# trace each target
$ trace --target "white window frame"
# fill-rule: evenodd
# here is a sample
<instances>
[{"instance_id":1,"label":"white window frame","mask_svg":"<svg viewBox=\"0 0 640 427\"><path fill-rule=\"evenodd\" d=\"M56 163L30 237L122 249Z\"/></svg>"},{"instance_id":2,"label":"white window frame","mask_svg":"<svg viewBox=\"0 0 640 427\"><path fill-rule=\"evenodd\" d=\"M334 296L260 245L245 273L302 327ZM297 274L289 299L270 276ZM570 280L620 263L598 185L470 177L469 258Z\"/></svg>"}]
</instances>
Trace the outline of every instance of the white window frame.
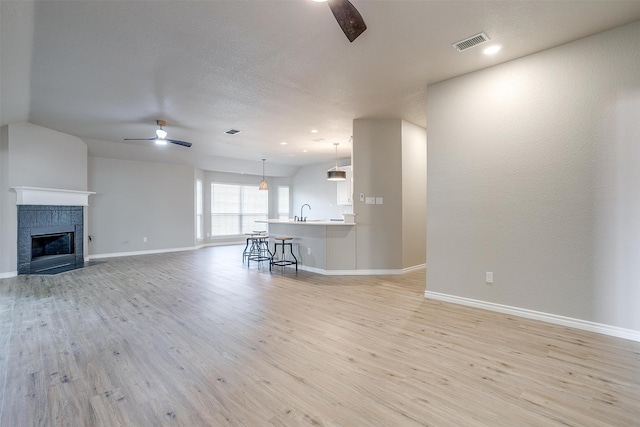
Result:
<instances>
[{"instance_id":1,"label":"white window frame","mask_svg":"<svg viewBox=\"0 0 640 427\"><path fill-rule=\"evenodd\" d=\"M196 179L196 215L195 219L196 221L196 240L200 241L205 239L204 238L203 210L203 183L201 179Z\"/></svg>"},{"instance_id":2,"label":"white window frame","mask_svg":"<svg viewBox=\"0 0 640 427\"><path fill-rule=\"evenodd\" d=\"M252 185L222 182L211 182L211 237L215 238L239 236L251 232L259 230L267 231L267 223L256 223L255 220L268 220L269 203L268 190L258 190L258 185ZM216 208L215 204L216 200L215 189L216 186L228 186L237 187L240 191L237 211L231 212L216 212ZM244 212L245 192L254 192L265 198L264 212ZM237 224L237 228L234 233L220 234L216 234L220 232L215 228L218 221L225 216ZM237 221L233 221L233 217L237 217ZM247 224L249 220L251 224Z\"/></svg>"},{"instance_id":3,"label":"white window frame","mask_svg":"<svg viewBox=\"0 0 640 427\"><path fill-rule=\"evenodd\" d=\"M286 220L290 218L290 186L277 186L277 209L278 219L282 220ZM286 190L286 197L282 194L280 194ZM286 207L282 204L285 199L286 201Z\"/></svg>"}]
</instances>

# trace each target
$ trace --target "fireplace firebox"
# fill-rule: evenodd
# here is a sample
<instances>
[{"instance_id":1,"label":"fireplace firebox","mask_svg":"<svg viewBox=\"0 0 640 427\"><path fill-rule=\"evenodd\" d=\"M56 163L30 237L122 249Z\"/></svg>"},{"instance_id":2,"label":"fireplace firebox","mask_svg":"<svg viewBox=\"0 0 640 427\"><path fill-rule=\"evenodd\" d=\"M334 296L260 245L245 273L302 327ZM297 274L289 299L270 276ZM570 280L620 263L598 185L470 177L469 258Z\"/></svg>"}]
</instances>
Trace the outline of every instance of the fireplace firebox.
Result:
<instances>
[{"instance_id":1,"label":"fireplace firebox","mask_svg":"<svg viewBox=\"0 0 640 427\"><path fill-rule=\"evenodd\" d=\"M38 228L32 229L31 242L31 272L42 272L47 270L71 266L75 264L74 234L75 226L70 231L68 226L63 226L59 227L51 227L43 230Z\"/></svg>"}]
</instances>

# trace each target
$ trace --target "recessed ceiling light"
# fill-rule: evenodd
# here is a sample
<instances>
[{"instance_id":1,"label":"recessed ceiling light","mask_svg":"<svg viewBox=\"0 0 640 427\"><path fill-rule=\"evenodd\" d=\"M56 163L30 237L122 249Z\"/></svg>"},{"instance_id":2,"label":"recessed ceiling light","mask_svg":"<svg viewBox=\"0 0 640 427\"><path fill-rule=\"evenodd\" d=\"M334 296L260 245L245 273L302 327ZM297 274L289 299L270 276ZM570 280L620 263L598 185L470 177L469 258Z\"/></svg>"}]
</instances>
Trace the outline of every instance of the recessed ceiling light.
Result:
<instances>
[{"instance_id":1,"label":"recessed ceiling light","mask_svg":"<svg viewBox=\"0 0 640 427\"><path fill-rule=\"evenodd\" d=\"M498 45L493 45L489 46L483 50L483 53L487 55L491 55L496 53L502 49L502 46Z\"/></svg>"},{"instance_id":2,"label":"recessed ceiling light","mask_svg":"<svg viewBox=\"0 0 640 427\"><path fill-rule=\"evenodd\" d=\"M309 132L314 133L318 133L318 130L317 129L313 129Z\"/></svg>"},{"instance_id":3,"label":"recessed ceiling light","mask_svg":"<svg viewBox=\"0 0 640 427\"><path fill-rule=\"evenodd\" d=\"M287 142L286 141L282 141L281 143L280 141L280 145L284 145L282 146L287 145Z\"/></svg>"},{"instance_id":4,"label":"recessed ceiling light","mask_svg":"<svg viewBox=\"0 0 640 427\"><path fill-rule=\"evenodd\" d=\"M303 152L304 153L308 152L308 150L306 149L304 149Z\"/></svg>"}]
</instances>

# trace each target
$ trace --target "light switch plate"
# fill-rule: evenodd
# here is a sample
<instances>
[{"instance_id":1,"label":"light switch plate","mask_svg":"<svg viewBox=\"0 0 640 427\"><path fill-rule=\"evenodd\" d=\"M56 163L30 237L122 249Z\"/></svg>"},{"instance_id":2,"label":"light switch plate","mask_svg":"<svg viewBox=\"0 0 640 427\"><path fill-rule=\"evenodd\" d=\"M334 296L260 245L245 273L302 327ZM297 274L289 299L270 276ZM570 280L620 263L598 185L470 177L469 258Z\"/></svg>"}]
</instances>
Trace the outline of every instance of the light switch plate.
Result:
<instances>
[{"instance_id":1,"label":"light switch plate","mask_svg":"<svg viewBox=\"0 0 640 427\"><path fill-rule=\"evenodd\" d=\"M375 197L366 197L366 204L375 204Z\"/></svg>"},{"instance_id":2,"label":"light switch plate","mask_svg":"<svg viewBox=\"0 0 640 427\"><path fill-rule=\"evenodd\" d=\"M383 197L376 197L375 202L377 204L382 205L383 203Z\"/></svg>"}]
</instances>

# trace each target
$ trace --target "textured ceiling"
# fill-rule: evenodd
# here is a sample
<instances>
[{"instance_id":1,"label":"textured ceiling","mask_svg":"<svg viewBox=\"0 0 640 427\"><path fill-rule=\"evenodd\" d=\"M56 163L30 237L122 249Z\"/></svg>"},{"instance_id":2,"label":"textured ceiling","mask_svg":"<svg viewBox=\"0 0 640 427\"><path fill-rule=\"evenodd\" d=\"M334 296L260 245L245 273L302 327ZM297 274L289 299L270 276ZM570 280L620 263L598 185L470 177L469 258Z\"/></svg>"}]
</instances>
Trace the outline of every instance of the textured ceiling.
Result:
<instances>
[{"instance_id":1,"label":"textured ceiling","mask_svg":"<svg viewBox=\"0 0 640 427\"><path fill-rule=\"evenodd\" d=\"M352 0L369 27L353 44L343 35L327 5L309 0L275 1L235 1L15 1L0 1L1 29L2 124L18 121L27 121L84 138L92 155L134 159L186 163L206 169L260 172L260 158L266 158L273 174L286 175L299 166L333 159L335 141L340 143L340 157L348 156L353 118L400 118L426 127L426 85L497 64L640 19L640 1L382 1ZM459 53L450 44L482 31L505 48L496 56L486 57L478 47ZM122 142L123 138L153 137L156 119L166 119L169 138L192 141L193 148L159 147L147 142ZM234 137L222 133L232 127L243 131Z\"/></svg>"}]
</instances>

